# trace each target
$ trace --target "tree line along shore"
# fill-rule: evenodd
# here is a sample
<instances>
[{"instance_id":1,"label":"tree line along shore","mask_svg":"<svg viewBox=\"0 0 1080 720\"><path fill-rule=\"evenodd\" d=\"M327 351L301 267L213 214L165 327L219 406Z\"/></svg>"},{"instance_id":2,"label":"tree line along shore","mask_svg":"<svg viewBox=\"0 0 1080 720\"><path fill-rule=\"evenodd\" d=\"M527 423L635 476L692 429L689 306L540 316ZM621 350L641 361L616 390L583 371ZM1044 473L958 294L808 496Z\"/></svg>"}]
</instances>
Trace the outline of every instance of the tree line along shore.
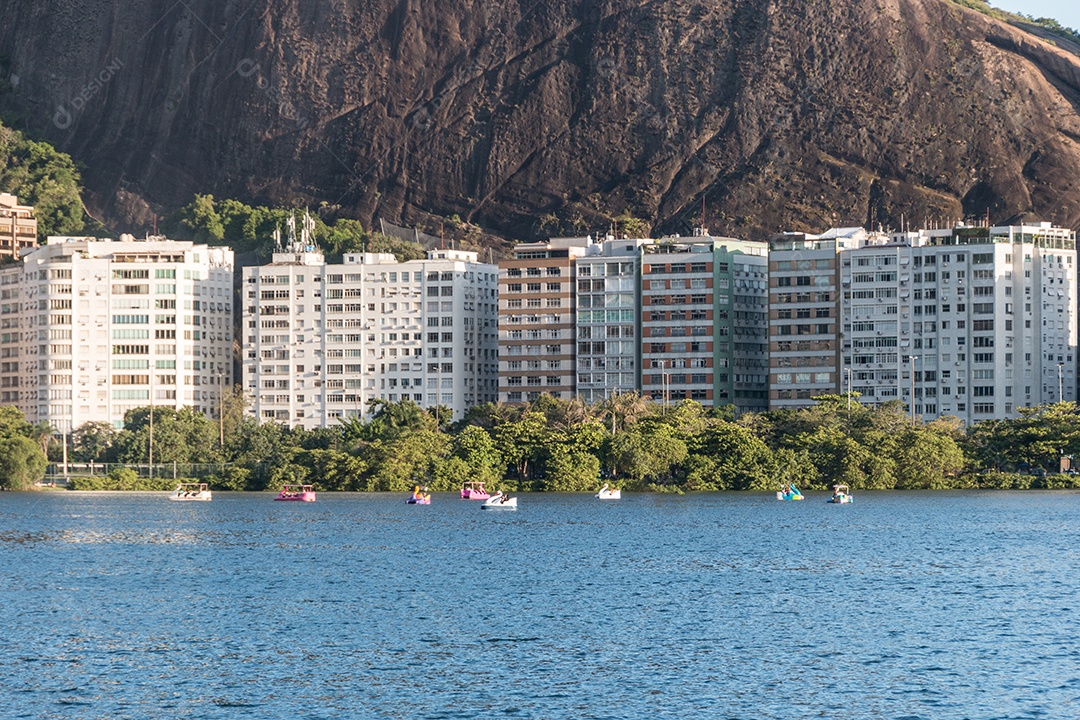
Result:
<instances>
[{"instance_id":1,"label":"tree line along shore","mask_svg":"<svg viewBox=\"0 0 1080 720\"><path fill-rule=\"evenodd\" d=\"M788 482L813 491L844 482L854 490L1080 487L1080 477L1063 470L1080 447L1080 410L1070 402L1021 409L1016 420L989 420L967 427L946 417L927 423L911 418L900 401L869 408L844 395L824 395L810 408L731 416L730 407L708 412L691 400L667 406L635 393L617 394L595 405L543 396L526 406L479 405L458 422L445 422L450 413L422 408L412 402L372 401L367 420L355 416L334 427L309 430L259 422L244 413L243 396L237 391L223 402L219 420L186 409L153 408L129 411L122 430L103 423L86 423L64 439L69 467L97 466L97 475L71 469L67 479L71 489L171 490L179 479L199 479L217 490L260 491L291 483L310 483L319 490L404 492L419 484L436 491L456 491L465 480L483 481L491 488L519 491L593 491L604 481L627 490L684 492L734 490L771 491ZM25 490L42 481L48 462L61 463L64 449L50 428L28 424L14 407L0 407L0 487ZM174 473L142 478L134 469L150 463L151 445L155 467L172 466Z\"/></svg>"}]
</instances>

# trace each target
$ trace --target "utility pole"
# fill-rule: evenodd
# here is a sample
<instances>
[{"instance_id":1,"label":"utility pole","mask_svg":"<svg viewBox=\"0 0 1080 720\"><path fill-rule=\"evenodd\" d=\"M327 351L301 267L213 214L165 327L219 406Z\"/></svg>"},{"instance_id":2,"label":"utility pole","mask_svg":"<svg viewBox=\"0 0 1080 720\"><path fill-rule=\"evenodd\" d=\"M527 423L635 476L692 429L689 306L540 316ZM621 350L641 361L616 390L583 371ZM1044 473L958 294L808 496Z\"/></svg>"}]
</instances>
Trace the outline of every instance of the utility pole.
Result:
<instances>
[{"instance_id":1,"label":"utility pole","mask_svg":"<svg viewBox=\"0 0 1080 720\"><path fill-rule=\"evenodd\" d=\"M663 404L662 402L663 414L666 416L668 401L668 397L667 360L665 359L660 360L661 366L662 386L662 390Z\"/></svg>"},{"instance_id":2,"label":"utility pole","mask_svg":"<svg viewBox=\"0 0 1080 720\"><path fill-rule=\"evenodd\" d=\"M847 367L845 370L847 378L847 411L850 415L851 403L851 368Z\"/></svg>"},{"instance_id":3,"label":"utility pole","mask_svg":"<svg viewBox=\"0 0 1080 720\"><path fill-rule=\"evenodd\" d=\"M1064 363L1060 362L1057 364L1058 374L1059 396L1058 400L1059 404L1063 402L1063 364Z\"/></svg>"},{"instance_id":4,"label":"utility pole","mask_svg":"<svg viewBox=\"0 0 1080 720\"><path fill-rule=\"evenodd\" d=\"M223 410L223 374L220 370L217 374L218 382L218 404L219 426L219 445L222 450L224 447Z\"/></svg>"},{"instance_id":5,"label":"utility pole","mask_svg":"<svg viewBox=\"0 0 1080 720\"><path fill-rule=\"evenodd\" d=\"M150 373L149 378L150 397L149 424L149 430L148 471L149 477L153 478L153 430L154 386L153 382L154 378L154 368L152 360L149 369Z\"/></svg>"}]
</instances>

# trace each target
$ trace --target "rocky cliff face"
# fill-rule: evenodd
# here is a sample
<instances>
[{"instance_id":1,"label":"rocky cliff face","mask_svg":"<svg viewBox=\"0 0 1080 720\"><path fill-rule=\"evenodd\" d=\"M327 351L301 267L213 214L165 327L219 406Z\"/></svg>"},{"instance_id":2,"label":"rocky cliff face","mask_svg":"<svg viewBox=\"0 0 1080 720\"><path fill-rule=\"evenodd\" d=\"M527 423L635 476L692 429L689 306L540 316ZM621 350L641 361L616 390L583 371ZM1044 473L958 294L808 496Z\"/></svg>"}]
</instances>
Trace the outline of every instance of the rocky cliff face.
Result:
<instances>
[{"instance_id":1,"label":"rocky cliff face","mask_svg":"<svg viewBox=\"0 0 1080 720\"><path fill-rule=\"evenodd\" d=\"M1044 40L942 0L491 0L191 0L175 4L138 0L15 0L4 8L0 52L11 87L0 94L0 110L31 134L51 141L83 163L93 209L126 228L190 201L195 191L265 202L338 205L354 216L424 224L452 213L512 237L604 228L603 216L628 212L655 224L655 231L684 231L698 223L703 202L712 232L759 238L779 228L818 230L831 225L955 219L988 211L995 222L1026 212L1073 227L1080 221L1080 50Z\"/></svg>"}]
</instances>

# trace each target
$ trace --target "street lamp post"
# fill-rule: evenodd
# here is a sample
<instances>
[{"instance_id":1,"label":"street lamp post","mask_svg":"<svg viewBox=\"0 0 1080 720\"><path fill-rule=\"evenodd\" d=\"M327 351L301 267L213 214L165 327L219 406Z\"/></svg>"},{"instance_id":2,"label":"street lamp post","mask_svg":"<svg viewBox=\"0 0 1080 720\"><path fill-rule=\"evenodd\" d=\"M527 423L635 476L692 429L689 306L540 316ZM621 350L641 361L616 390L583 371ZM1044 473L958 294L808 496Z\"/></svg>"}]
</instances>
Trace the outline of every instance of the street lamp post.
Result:
<instances>
[{"instance_id":1,"label":"street lamp post","mask_svg":"<svg viewBox=\"0 0 1080 720\"><path fill-rule=\"evenodd\" d=\"M219 445L223 450L224 444L223 415L223 373L219 371L217 374L218 386L218 404L219 426Z\"/></svg>"},{"instance_id":2,"label":"street lamp post","mask_svg":"<svg viewBox=\"0 0 1080 720\"><path fill-rule=\"evenodd\" d=\"M662 405L664 414L666 415L668 400L667 359L660 360L661 366L662 392L663 401Z\"/></svg>"},{"instance_id":3,"label":"street lamp post","mask_svg":"<svg viewBox=\"0 0 1080 720\"><path fill-rule=\"evenodd\" d=\"M851 396L851 367L845 368L847 380L847 410L850 414Z\"/></svg>"},{"instance_id":4,"label":"street lamp post","mask_svg":"<svg viewBox=\"0 0 1080 720\"><path fill-rule=\"evenodd\" d=\"M154 372L155 368L152 360L149 369L149 399L150 403L149 408L149 428L148 451L148 473L149 477L153 478L153 456L154 404Z\"/></svg>"},{"instance_id":5,"label":"street lamp post","mask_svg":"<svg viewBox=\"0 0 1080 720\"><path fill-rule=\"evenodd\" d=\"M910 403L911 421L913 428L915 425L915 382L914 367L915 361L919 357L915 355L909 356L910 370L910 380L911 390Z\"/></svg>"},{"instance_id":6,"label":"street lamp post","mask_svg":"<svg viewBox=\"0 0 1080 720\"><path fill-rule=\"evenodd\" d=\"M1059 362L1057 365L1058 374L1059 396L1058 401L1059 403L1063 402L1063 363Z\"/></svg>"}]
</instances>

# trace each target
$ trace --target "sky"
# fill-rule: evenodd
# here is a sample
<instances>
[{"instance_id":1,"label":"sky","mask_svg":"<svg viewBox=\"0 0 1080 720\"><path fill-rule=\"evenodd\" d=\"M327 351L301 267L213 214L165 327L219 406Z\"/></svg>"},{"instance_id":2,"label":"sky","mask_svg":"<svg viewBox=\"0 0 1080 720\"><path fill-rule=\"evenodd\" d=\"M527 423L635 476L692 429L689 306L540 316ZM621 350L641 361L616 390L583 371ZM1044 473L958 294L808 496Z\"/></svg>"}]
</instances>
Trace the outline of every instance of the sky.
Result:
<instances>
[{"instance_id":1,"label":"sky","mask_svg":"<svg viewBox=\"0 0 1080 720\"><path fill-rule=\"evenodd\" d=\"M1075 0L990 0L991 5L1004 10L1023 13L1035 17L1048 17L1056 20L1067 27L1080 30L1080 3Z\"/></svg>"}]
</instances>

